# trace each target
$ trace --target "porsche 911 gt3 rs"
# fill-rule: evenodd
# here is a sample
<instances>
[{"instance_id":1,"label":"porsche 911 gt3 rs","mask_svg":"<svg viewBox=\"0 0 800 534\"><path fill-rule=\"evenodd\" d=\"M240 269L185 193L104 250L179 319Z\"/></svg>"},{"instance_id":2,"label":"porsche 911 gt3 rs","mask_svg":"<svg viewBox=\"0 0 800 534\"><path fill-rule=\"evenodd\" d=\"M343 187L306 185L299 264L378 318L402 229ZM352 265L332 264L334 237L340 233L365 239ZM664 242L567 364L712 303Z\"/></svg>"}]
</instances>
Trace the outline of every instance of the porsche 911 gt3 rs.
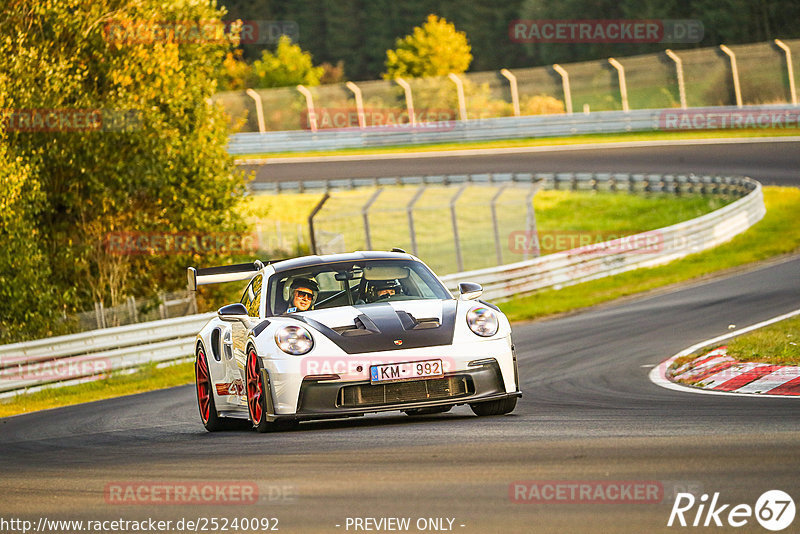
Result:
<instances>
[{"instance_id":1,"label":"porsche 911 gt3 rs","mask_svg":"<svg viewBox=\"0 0 800 534\"><path fill-rule=\"evenodd\" d=\"M412 416L445 412L457 405L468 404L477 416L511 413L521 395L509 320L494 306L478 299L483 289L477 284L461 282L456 299L430 269L412 254L394 252L366 252L302 257L265 264L261 262L188 270L190 286L249 279L240 302L222 307L200 331L195 346L196 389L201 420L209 432L230 427L237 420L249 420L258 432L282 429L304 420L349 417L384 411L402 411Z\"/></svg>"}]
</instances>

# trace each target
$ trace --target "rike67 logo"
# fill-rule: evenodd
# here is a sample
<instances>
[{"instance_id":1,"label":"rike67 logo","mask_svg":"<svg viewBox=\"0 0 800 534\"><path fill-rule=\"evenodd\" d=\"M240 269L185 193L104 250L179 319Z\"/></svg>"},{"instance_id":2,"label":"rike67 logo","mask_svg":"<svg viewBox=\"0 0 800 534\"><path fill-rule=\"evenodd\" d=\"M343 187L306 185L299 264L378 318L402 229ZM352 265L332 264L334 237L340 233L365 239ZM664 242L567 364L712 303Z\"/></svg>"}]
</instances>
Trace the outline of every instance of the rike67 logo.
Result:
<instances>
[{"instance_id":1,"label":"rike67 logo","mask_svg":"<svg viewBox=\"0 0 800 534\"><path fill-rule=\"evenodd\" d=\"M780 490L770 490L760 496L753 507L747 504L732 505L723 503L720 499L720 492L715 492L709 502L709 494L702 494L698 500L692 493L679 493L674 502L667 526L696 527L722 526L741 527L750 523L753 517L762 527L771 531L780 531L792 524L795 516L795 504L791 496Z\"/></svg>"}]
</instances>

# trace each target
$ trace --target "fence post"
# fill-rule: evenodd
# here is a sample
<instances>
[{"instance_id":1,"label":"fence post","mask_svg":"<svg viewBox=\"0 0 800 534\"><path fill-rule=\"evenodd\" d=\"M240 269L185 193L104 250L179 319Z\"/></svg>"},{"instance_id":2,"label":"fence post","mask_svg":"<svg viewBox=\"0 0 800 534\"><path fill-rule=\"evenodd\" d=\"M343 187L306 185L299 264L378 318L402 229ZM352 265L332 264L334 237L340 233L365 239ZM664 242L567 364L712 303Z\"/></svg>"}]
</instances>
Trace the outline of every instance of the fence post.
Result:
<instances>
[{"instance_id":1,"label":"fence post","mask_svg":"<svg viewBox=\"0 0 800 534\"><path fill-rule=\"evenodd\" d=\"M383 188L378 188L368 200L362 208L362 216L365 234L366 242L366 250L372 250L372 247L368 214L369 210L372 205L377 199L379 195L383 192Z\"/></svg>"},{"instance_id":2,"label":"fence post","mask_svg":"<svg viewBox=\"0 0 800 534\"><path fill-rule=\"evenodd\" d=\"M496 203L499 198L508 185L503 183L498 189L495 195L492 197L490 205L494 235L497 260L497 266L502 265L502 248L500 243L499 227L496 210Z\"/></svg>"},{"instance_id":3,"label":"fence post","mask_svg":"<svg viewBox=\"0 0 800 534\"><path fill-rule=\"evenodd\" d=\"M521 113L519 101L518 86L516 76L509 70L504 68L499 71L505 78L509 80L512 103L515 116L519 117Z\"/></svg>"},{"instance_id":4,"label":"fence post","mask_svg":"<svg viewBox=\"0 0 800 534\"><path fill-rule=\"evenodd\" d=\"M413 211L413 207L420 197L426 188L426 186L422 184L418 189L406 207L411 243L411 248L414 255L418 257L418 252L415 228L414 226Z\"/></svg>"},{"instance_id":5,"label":"fence post","mask_svg":"<svg viewBox=\"0 0 800 534\"><path fill-rule=\"evenodd\" d=\"M309 229L310 235L310 250L311 254L316 255L317 253L316 239L315 235L313 219L322 208L325 202L330 198L330 194L326 191L322 198L314 208L308 218ZM299 232L299 225L298 230Z\"/></svg>"},{"instance_id":6,"label":"fence post","mask_svg":"<svg viewBox=\"0 0 800 534\"><path fill-rule=\"evenodd\" d=\"M161 319L166 319L167 317L166 303L165 294L161 291L158 296L159 302L159 314Z\"/></svg>"},{"instance_id":7,"label":"fence post","mask_svg":"<svg viewBox=\"0 0 800 534\"><path fill-rule=\"evenodd\" d=\"M730 62L734 87L736 102L737 107L742 108L742 100L736 56L733 51L725 45L720 45L720 49L730 58Z\"/></svg>"},{"instance_id":8,"label":"fence post","mask_svg":"<svg viewBox=\"0 0 800 534\"><path fill-rule=\"evenodd\" d=\"M309 121L310 127L312 132L317 132L317 120L311 92L303 85L297 85L296 87L299 92L304 95L306 100L307 110Z\"/></svg>"},{"instance_id":9,"label":"fence post","mask_svg":"<svg viewBox=\"0 0 800 534\"><path fill-rule=\"evenodd\" d=\"M138 315L135 300L133 296L129 296L127 300L130 315L132 323L138 323ZM190 293L194 296L194 291Z\"/></svg>"},{"instance_id":10,"label":"fence post","mask_svg":"<svg viewBox=\"0 0 800 534\"><path fill-rule=\"evenodd\" d=\"M798 105L796 91L793 69L791 50L784 42L779 39L775 39L774 41L776 45L784 51L786 59L788 75L792 105Z\"/></svg>"},{"instance_id":11,"label":"fence post","mask_svg":"<svg viewBox=\"0 0 800 534\"><path fill-rule=\"evenodd\" d=\"M628 112L629 110L627 87L626 82L625 71L623 65L618 61L614 58L609 58L608 61L617 71L620 90L622 105L623 112Z\"/></svg>"},{"instance_id":12,"label":"fence post","mask_svg":"<svg viewBox=\"0 0 800 534\"><path fill-rule=\"evenodd\" d=\"M346 82L346 87L354 93L355 97L359 128L363 129L366 126L365 121L365 116L363 104L362 94L360 88L356 84L351 81Z\"/></svg>"},{"instance_id":13,"label":"fence post","mask_svg":"<svg viewBox=\"0 0 800 534\"><path fill-rule=\"evenodd\" d=\"M246 92L248 96L254 100L256 104L256 117L258 120L258 133L263 133L267 131L267 128L264 124L264 108L261 103L261 95L249 88Z\"/></svg>"},{"instance_id":14,"label":"fence post","mask_svg":"<svg viewBox=\"0 0 800 534\"><path fill-rule=\"evenodd\" d=\"M458 272L464 272L463 261L460 248L460 240L458 232L457 217L455 207L456 207L456 203L461 195L465 190L468 185L464 184L458 190L450 199L450 204L451 220L453 232Z\"/></svg>"},{"instance_id":15,"label":"fence post","mask_svg":"<svg viewBox=\"0 0 800 534\"><path fill-rule=\"evenodd\" d=\"M394 80L403 88L405 96L407 110L409 117L410 124L412 127L416 125L416 121L414 108L412 91L410 86L406 80L399 77Z\"/></svg>"},{"instance_id":16,"label":"fence post","mask_svg":"<svg viewBox=\"0 0 800 534\"><path fill-rule=\"evenodd\" d=\"M531 237L531 243L537 243L534 256L539 258L540 254L540 248L539 244L535 213L533 203L533 199L540 186L539 182L532 184L530 191L526 196L527 218L526 225ZM528 259L529 254L528 253L529 247L526 246L523 259Z\"/></svg>"},{"instance_id":17,"label":"fence post","mask_svg":"<svg viewBox=\"0 0 800 534\"><path fill-rule=\"evenodd\" d=\"M105 328L105 319L104 308L102 302L95 301L95 308L96 320L97 328L100 329Z\"/></svg>"},{"instance_id":18,"label":"fence post","mask_svg":"<svg viewBox=\"0 0 800 534\"><path fill-rule=\"evenodd\" d=\"M668 57L675 63L677 80L679 92L679 97L682 109L687 109L687 103L686 98L684 77L682 64L682 60L671 49L667 49L665 52Z\"/></svg>"},{"instance_id":19,"label":"fence post","mask_svg":"<svg viewBox=\"0 0 800 534\"><path fill-rule=\"evenodd\" d=\"M567 72L563 67L558 64L554 64L553 69L561 76L562 82L562 86L564 94L566 110L567 114L571 115L573 112L570 84L569 80L569 76Z\"/></svg>"},{"instance_id":20,"label":"fence post","mask_svg":"<svg viewBox=\"0 0 800 534\"><path fill-rule=\"evenodd\" d=\"M461 79L457 75L453 73L449 73L448 78L455 83L457 89L457 93L459 106L459 112L460 120L464 121L467 120L467 116L463 83Z\"/></svg>"}]
</instances>

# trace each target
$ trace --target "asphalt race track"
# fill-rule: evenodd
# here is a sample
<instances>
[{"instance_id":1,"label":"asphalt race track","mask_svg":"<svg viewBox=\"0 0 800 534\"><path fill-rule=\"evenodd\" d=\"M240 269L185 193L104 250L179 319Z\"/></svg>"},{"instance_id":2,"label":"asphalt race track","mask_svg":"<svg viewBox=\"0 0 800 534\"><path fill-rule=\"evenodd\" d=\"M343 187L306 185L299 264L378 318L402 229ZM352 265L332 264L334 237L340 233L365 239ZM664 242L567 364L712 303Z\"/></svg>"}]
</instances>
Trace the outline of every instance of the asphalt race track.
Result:
<instances>
[{"instance_id":1,"label":"asphalt race track","mask_svg":"<svg viewBox=\"0 0 800 534\"><path fill-rule=\"evenodd\" d=\"M478 419L463 407L442 415L412 418L402 415L382 415L342 421L305 423L293 432L260 435L246 430L208 435L199 423L193 385L0 420L0 517L26 518L195 520L199 518L277 517L282 532L356 532L346 518L411 517L411 531L502 532L642 532L696 531L704 528L666 528L674 492L719 493L720 503L753 505L765 490L780 489L800 499L800 404L795 400L702 395L659 388L646 378L652 366L693 343L728 332L728 325L745 326L800 307L800 256L779 259L749 271L556 319L514 326L524 396L511 416ZM709 161L700 166L701 153L695 147L619 150L610 154L594 153L608 170L709 171L716 160L722 172L751 175L767 183L799 184L800 143L702 147ZM513 482L522 481L656 481L664 491L659 503L513 503L508 492ZM118 503L108 497L108 487L131 481L170 483L235 481L257 485L259 497L256 504L171 505ZM591 154L535 155L543 170L584 170ZM457 158L447 161L448 172L462 172L481 162ZM752 516L744 528L714 527L705 531L764 532ZM419 518L445 518L440 528L417 529ZM507 165L531 165L526 156L505 156ZM440 172L444 162L427 158L424 162ZM327 166L321 165L315 171L317 179ZM697 506L685 515L693 521Z\"/></svg>"},{"instance_id":2,"label":"asphalt race track","mask_svg":"<svg viewBox=\"0 0 800 534\"><path fill-rule=\"evenodd\" d=\"M644 172L748 175L767 185L792 185L797 183L800 158L800 140L794 139L766 143L762 138L750 143L734 139L715 141L694 141L688 144L661 146L629 146L593 148L589 147L567 147L555 151L550 147L536 147L532 151L514 150L492 154L425 157L394 155L390 158L379 156L358 160L334 157L312 162L278 158L267 160L266 164L241 168L256 171L255 182L264 182L317 179L502 172L553 172L570 171L593 172Z\"/></svg>"}]
</instances>

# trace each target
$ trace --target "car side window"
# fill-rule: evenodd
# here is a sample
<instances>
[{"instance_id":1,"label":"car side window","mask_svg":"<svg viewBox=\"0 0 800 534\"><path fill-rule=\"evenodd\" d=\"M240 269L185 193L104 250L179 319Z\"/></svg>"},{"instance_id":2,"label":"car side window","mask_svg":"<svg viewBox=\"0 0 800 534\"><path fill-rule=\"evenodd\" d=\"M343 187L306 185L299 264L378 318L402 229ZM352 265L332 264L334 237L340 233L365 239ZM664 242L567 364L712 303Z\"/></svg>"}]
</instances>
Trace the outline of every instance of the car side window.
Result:
<instances>
[{"instance_id":1,"label":"car side window","mask_svg":"<svg viewBox=\"0 0 800 534\"><path fill-rule=\"evenodd\" d=\"M248 311L248 315L254 317L258 317L259 313L261 291L262 287L262 275L258 275L248 284L239 303L243 304Z\"/></svg>"},{"instance_id":2,"label":"car side window","mask_svg":"<svg viewBox=\"0 0 800 534\"><path fill-rule=\"evenodd\" d=\"M252 300L252 289L253 281L251 281L246 288L240 301L246 308Z\"/></svg>"},{"instance_id":3,"label":"car side window","mask_svg":"<svg viewBox=\"0 0 800 534\"><path fill-rule=\"evenodd\" d=\"M261 298L262 282L262 275L257 275L248 287L247 295L249 297L249 302L245 304L249 315L253 317L258 317Z\"/></svg>"}]
</instances>

